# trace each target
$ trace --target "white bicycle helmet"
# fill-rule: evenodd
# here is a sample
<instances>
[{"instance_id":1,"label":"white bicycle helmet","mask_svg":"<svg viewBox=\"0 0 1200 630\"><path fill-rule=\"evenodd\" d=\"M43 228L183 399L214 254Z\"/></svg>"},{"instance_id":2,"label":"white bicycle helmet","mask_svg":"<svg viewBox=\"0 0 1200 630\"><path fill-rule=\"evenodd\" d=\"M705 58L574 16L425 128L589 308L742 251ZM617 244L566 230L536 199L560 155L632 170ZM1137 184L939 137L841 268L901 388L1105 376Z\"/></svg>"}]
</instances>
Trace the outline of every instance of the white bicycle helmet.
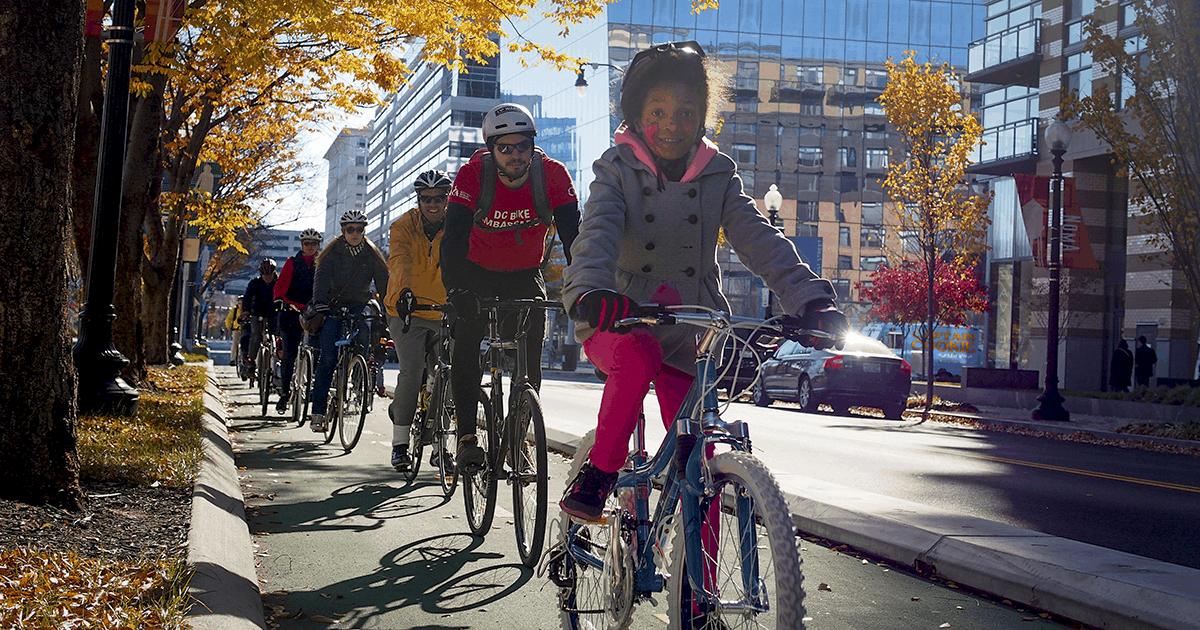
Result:
<instances>
[{"instance_id":1,"label":"white bicycle helmet","mask_svg":"<svg viewBox=\"0 0 1200 630\"><path fill-rule=\"evenodd\" d=\"M356 209L352 209L345 212L340 219L340 225L355 224L367 224L368 222L367 216L360 210Z\"/></svg>"},{"instance_id":2,"label":"white bicycle helmet","mask_svg":"<svg viewBox=\"0 0 1200 630\"><path fill-rule=\"evenodd\" d=\"M413 188L415 192L432 188L449 190L452 186L452 182L448 175L444 172L439 170L428 170L418 175L414 181Z\"/></svg>"},{"instance_id":3,"label":"white bicycle helmet","mask_svg":"<svg viewBox=\"0 0 1200 630\"><path fill-rule=\"evenodd\" d=\"M515 103L503 103L490 110L484 117L482 127L485 141L508 134L518 133L527 134L531 137L536 136L537 132L535 122L529 110L523 106Z\"/></svg>"},{"instance_id":4,"label":"white bicycle helmet","mask_svg":"<svg viewBox=\"0 0 1200 630\"><path fill-rule=\"evenodd\" d=\"M299 236L299 240L302 242L307 241L315 241L320 242L323 240L322 233L312 228L309 228L302 231Z\"/></svg>"}]
</instances>

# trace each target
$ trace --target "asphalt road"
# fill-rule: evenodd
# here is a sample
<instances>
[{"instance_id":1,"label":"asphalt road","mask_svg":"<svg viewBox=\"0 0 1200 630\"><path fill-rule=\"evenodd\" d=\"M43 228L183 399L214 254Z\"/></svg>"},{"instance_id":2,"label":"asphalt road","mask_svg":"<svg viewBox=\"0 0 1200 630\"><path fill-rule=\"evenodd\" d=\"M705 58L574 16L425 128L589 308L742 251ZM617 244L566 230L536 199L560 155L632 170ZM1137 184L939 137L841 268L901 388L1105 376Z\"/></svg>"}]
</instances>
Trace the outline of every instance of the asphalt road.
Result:
<instances>
[{"instance_id":1,"label":"asphalt road","mask_svg":"<svg viewBox=\"0 0 1200 630\"><path fill-rule=\"evenodd\" d=\"M786 491L804 495L803 478L813 478L1185 566L1200 568L1200 545L1196 545L1196 524L1200 522L1200 458L970 429L945 424L891 421L861 415L805 414L796 407L777 403L765 409L742 403L731 404L723 417L748 421L757 454L775 473ZM578 434L593 428L602 386L598 383L546 380L542 392L548 425ZM656 445L663 435L661 423L651 423L650 441ZM652 395L647 398L646 416L659 417Z\"/></svg>"},{"instance_id":2,"label":"asphalt road","mask_svg":"<svg viewBox=\"0 0 1200 630\"><path fill-rule=\"evenodd\" d=\"M380 628L558 628L554 585L518 564L507 510L511 502L504 486L492 534L479 540L467 534L460 491L448 502L428 471L410 485L388 467L390 427L382 404L370 415L362 443L349 455L335 444L325 445L306 427L297 429L280 416L260 417L253 396L225 367L220 374L233 406L230 421L235 449L268 619L283 629L325 627ZM808 540L801 546L810 630L911 630L915 628L1040 629L1068 627L1051 620L918 577L900 569L831 550ZM640 606L634 628L661 628L666 624L653 613L665 614L665 601L658 607ZM568 464L563 457L551 456L552 497L561 489Z\"/></svg>"}]
</instances>

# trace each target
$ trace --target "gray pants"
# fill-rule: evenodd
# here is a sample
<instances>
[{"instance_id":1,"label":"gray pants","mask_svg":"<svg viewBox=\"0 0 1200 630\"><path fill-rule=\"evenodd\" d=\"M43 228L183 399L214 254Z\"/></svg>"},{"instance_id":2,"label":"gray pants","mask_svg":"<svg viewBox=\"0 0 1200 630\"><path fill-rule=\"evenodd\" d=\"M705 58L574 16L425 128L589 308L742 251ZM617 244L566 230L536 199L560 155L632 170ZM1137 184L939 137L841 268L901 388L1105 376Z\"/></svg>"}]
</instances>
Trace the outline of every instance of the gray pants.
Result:
<instances>
[{"instance_id":1,"label":"gray pants","mask_svg":"<svg viewBox=\"0 0 1200 630\"><path fill-rule=\"evenodd\" d=\"M428 320L412 316L409 332L403 333L403 319L389 315L388 322L400 368L389 412L393 423L392 446L408 444L410 440L410 426L413 421L424 374L427 369L431 375L437 364L441 330L441 320Z\"/></svg>"}]
</instances>

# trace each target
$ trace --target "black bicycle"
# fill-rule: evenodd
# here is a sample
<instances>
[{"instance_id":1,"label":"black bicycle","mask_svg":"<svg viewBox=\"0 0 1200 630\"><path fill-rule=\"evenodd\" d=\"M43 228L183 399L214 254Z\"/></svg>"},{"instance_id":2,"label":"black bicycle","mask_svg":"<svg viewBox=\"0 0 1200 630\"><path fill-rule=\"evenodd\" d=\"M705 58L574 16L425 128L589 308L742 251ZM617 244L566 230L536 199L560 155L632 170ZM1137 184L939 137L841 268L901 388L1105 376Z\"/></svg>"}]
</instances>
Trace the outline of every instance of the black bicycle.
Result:
<instances>
[{"instance_id":1,"label":"black bicycle","mask_svg":"<svg viewBox=\"0 0 1200 630\"><path fill-rule=\"evenodd\" d=\"M316 363L317 349L313 346L314 340L306 331L297 352L291 388L291 395L292 419L299 426L303 426L307 420L312 397L312 389Z\"/></svg>"},{"instance_id":2,"label":"black bicycle","mask_svg":"<svg viewBox=\"0 0 1200 630\"><path fill-rule=\"evenodd\" d=\"M375 381L369 363L374 337L372 325L377 319L374 307L369 305L358 308L342 307L335 316L341 325L339 340L334 343L338 354L336 368L333 376L331 398L332 408L326 418L323 443L330 443L336 430L344 451L349 452L354 448L360 439L366 416L372 405Z\"/></svg>"},{"instance_id":3,"label":"black bicycle","mask_svg":"<svg viewBox=\"0 0 1200 630\"><path fill-rule=\"evenodd\" d=\"M530 308L561 309L561 302L539 299L483 299L479 308L487 317L487 331L480 349L491 381L481 390L477 433L479 446L486 451L485 465L479 472L464 475L464 498L469 528L473 534L484 537L490 528L495 509L497 483L502 477L511 485L513 494L514 530L519 555L524 565L533 569L543 550L547 512L548 490L546 439L542 406L537 392L529 381L526 371L525 326ZM505 371L508 351L516 351L509 383L509 400L506 414L502 377ZM516 334L508 338L501 334L501 319L515 316L519 321Z\"/></svg>"},{"instance_id":4,"label":"black bicycle","mask_svg":"<svg viewBox=\"0 0 1200 630\"><path fill-rule=\"evenodd\" d=\"M453 456L456 431L455 410L450 383L450 358L453 344L449 328L450 319L444 314L441 321L441 332L432 373L426 369L411 430L409 449L411 464L405 475L407 480L413 481L419 473L424 446L433 445L435 458L430 463L436 462L441 486L446 497L452 496L457 486L457 476ZM448 308L441 305L416 305L414 310L441 311Z\"/></svg>"},{"instance_id":5,"label":"black bicycle","mask_svg":"<svg viewBox=\"0 0 1200 630\"><path fill-rule=\"evenodd\" d=\"M262 331L261 341L256 356L256 375L262 416L266 416L269 408L269 398L272 393L281 394L282 387L280 354L282 350L281 341L269 324L270 318L260 318Z\"/></svg>"}]
</instances>

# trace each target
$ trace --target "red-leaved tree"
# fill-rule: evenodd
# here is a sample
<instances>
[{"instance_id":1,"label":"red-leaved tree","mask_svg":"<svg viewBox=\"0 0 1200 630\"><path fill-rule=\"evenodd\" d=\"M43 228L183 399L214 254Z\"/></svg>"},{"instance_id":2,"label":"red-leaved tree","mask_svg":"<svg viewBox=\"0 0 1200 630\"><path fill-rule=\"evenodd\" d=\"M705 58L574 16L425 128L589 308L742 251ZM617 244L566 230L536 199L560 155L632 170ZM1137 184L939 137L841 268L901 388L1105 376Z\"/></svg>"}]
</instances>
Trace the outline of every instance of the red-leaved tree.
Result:
<instances>
[{"instance_id":1,"label":"red-leaved tree","mask_svg":"<svg viewBox=\"0 0 1200 630\"><path fill-rule=\"evenodd\" d=\"M929 342L929 331L927 327L928 307L926 296L927 275L925 262L921 261L905 261L898 267L881 267L872 274L869 285L857 283L861 298L872 305L868 315L871 319L896 325L904 329L913 324L918 325L918 336L922 341L922 346L933 353L935 344ZM938 264L935 269L934 294L934 329L941 325L966 325L968 313L985 311L988 307L988 292L971 266L960 261Z\"/></svg>"}]
</instances>

